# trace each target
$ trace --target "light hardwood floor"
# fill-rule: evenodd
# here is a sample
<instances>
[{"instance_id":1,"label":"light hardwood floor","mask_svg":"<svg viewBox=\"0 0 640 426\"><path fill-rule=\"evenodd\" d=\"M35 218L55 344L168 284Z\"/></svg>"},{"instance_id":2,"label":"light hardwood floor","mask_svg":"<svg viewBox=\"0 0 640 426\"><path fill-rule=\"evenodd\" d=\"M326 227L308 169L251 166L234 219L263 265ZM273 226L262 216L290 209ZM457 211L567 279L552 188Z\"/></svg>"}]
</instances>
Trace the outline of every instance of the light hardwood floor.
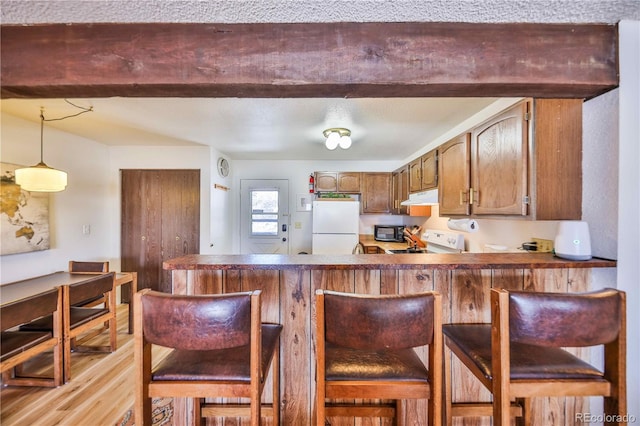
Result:
<instances>
[{"instance_id":1,"label":"light hardwood floor","mask_svg":"<svg viewBox=\"0 0 640 426\"><path fill-rule=\"evenodd\" d=\"M70 382L57 388L17 387L2 387L0 394L1 415L0 422L1 426L22 425L33 425L42 426L57 425L90 426L115 425L134 403L133 335L127 334L128 305L118 305L118 350L112 353L106 354L73 353L71 365L72 373ZM50 365L52 356L46 355L27 367L36 368L41 364ZM154 347L160 357L168 350ZM105 339L108 333L104 333L94 339Z\"/></svg>"}]
</instances>

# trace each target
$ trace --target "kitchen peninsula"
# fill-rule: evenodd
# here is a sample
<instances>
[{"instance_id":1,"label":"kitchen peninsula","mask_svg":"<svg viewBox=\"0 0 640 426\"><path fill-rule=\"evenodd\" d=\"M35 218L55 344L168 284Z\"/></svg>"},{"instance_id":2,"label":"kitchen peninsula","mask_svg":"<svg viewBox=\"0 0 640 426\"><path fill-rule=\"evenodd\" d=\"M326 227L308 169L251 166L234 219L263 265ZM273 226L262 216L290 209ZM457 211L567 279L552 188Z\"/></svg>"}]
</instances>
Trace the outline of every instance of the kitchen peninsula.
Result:
<instances>
[{"instance_id":1,"label":"kitchen peninsula","mask_svg":"<svg viewBox=\"0 0 640 426\"><path fill-rule=\"evenodd\" d=\"M419 254L303 255L189 255L164 262L163 268L172 272L172 291L176 294L196 294L221 293L259 289L263 291L263 321L280 322L284 327L281 339L281 380L282 424L312 425L314 407L315 347L313 334L315 313L312 294L319 288L339 291L372 294L399 294L435 290L443 295L443 323L462 322L490 322L489 293L492 287L530 291L578 292L591 289L591 269L596 268L614 268L617 262L596 258L586 261L567 261L548 254L528 253L499 254L481 253L459 254ZM564 419L573 419L575 412L588 412L588 399L560 398L550 404L542 398L534 400L534 424L547 424L550 416L562 425ZM453 400L459 402L489 400L489 395L455 359L452 365ZM407 401L403 415L407 424L426 424L426 405L424 401ZM489 424L489 418L477 418L477 424ZM589 353L577 351L578 356L587 357Z\"/></svg>"}]
</instances>

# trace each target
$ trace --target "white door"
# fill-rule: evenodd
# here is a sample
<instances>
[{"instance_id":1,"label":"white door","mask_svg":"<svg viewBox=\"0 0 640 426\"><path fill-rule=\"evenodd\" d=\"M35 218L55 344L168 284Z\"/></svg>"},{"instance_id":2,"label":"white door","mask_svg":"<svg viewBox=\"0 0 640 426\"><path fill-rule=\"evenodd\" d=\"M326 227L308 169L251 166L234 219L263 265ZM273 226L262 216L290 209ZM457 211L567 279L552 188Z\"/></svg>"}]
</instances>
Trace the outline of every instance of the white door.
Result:
<instances>
[{"instance_id":1,"label":"white door","mask_svg":"<svg viewBox=\"0 0 640 426\"><path fill-rule=\"evenodd\" d=\"M288 254L289 244L289 213L288 180L241 180L241 200L240 204L241 218L240 222L241 232L240 250L242 254Z\"/></svg>"}]
</instances>

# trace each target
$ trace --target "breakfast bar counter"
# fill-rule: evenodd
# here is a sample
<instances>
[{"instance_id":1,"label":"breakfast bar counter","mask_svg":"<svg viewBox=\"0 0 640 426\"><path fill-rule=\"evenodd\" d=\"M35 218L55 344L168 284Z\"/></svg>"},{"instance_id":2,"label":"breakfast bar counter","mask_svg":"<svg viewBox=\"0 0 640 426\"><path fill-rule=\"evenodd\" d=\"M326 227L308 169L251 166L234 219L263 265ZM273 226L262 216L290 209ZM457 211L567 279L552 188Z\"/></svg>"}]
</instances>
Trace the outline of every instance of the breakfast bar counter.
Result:
<instances>
[{"instance_id":1,"label":"breakfast bar counter","mask_svg":"<svg viewBox=\"0 0 640 426\"><path fill-rule=\"evenodd\" d=\"M172 291L176 294L212 294L262 289L263 321L278 322L284 326L281 338L281 420L284 425L311 425L314 419L315 351L313 294L319 289L368 294L403 294L435 290L443 295L443 323L473 323L490 321L489 294L491 288L532 291L579 292L591 290L591 271L595 268L615 268L616 261L595 258L587 261L573 261L557 258L549 253L519 253L403 254L327 255L189 255L164 262L163 268L172 272ZM588 411L588 398L535 398L533 405L534 424L561 424L573 421L575 413ZM488 401L490 396L455 358L452 365L453 401L458 402ZM403 414L405 424L426 424L427 409L425 401L407 401ZM490 425L490 418L465 419L465 424ZM586 358L590 353L576 349L575 354ZM340 425L361 423L341 420Z\"/></svg>"}]
</instances>

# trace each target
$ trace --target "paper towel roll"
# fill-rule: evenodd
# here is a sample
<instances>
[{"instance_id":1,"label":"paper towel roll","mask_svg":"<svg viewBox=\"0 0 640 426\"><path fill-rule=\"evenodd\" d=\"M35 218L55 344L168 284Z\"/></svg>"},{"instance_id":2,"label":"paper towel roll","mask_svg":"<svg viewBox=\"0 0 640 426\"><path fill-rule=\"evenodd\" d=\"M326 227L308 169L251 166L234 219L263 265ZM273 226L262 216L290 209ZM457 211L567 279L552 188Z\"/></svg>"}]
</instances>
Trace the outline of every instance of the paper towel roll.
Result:
<instances>
[{"instance_id":1,"label":"paper towel roll","mask_svg":"<svg viewBox=\"0 0 640 426\"><path fill-rule=\"evenodd\" d=\"M466 232L471 233L479 231L479 225L475 220L471 219L449 219L447 223L448 228L452 230Z\"/></svg>"}]
</instances>

